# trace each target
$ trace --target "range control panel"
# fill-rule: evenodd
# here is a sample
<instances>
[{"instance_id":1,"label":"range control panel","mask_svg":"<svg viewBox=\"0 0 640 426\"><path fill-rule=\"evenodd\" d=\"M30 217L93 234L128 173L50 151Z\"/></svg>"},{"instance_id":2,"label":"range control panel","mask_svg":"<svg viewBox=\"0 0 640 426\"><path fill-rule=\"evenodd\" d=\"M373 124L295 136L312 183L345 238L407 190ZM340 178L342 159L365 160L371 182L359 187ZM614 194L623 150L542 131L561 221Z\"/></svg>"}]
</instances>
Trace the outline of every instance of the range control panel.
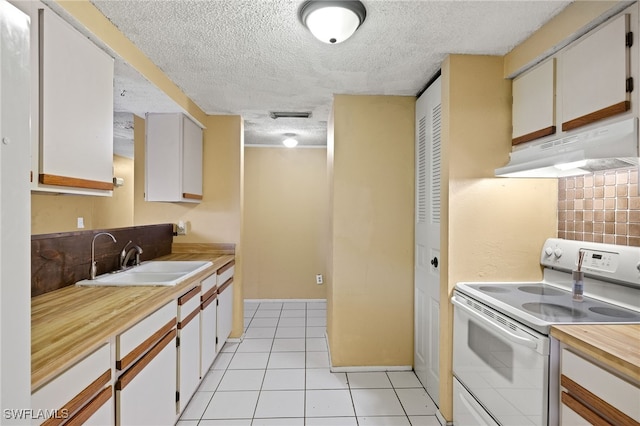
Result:
<instances>
[{"instance_id":1,"label":"range control panel","mask_svg":"<svg viewBox=\"0 0 640 426\"><path fill-rule=\"evenodd\" d=\"M582 269L586 271L600 271L614 273L618 270L619 254L617 253L608 252L584 249L584 255L582 265ZM577 261L576 266L577 268Z\"/></svg>"},{"instance_id":2,"label":"range control panel","mask_svg":"<svg viewBox=\"0 0 640 426\"><path fill-rule=\"evenodd\" d=\"M550 268L570 272L578 269L579 252L584 252L581 269L585 272L585 275L604 280L611 280L631 286L640 288L640 247L635 247L567 240L554 238L546 239L542 251L540 261L541 265Z\"/></svg>"}]
</instances>

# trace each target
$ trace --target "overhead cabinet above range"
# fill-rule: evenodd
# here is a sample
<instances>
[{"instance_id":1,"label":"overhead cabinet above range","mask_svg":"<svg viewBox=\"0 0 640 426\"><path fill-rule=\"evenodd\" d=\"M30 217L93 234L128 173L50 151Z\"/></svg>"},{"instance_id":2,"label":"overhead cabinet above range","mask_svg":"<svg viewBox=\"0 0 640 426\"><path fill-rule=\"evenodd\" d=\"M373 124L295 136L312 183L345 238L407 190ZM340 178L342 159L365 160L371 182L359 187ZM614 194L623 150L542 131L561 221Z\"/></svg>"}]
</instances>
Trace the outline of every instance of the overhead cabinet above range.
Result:
<instances>
[{"instance_id":1,"label":"overhead cabinet above range","mask_svg":"<svg viewBox=\"0 0 640 426\"><path fill-rule=\"evenodd\" d=\"M537 66L513 79L512 140L513 145L547 137L560 138L572 130L613 117L627 117L636 107L632 105L633 82L632 63L637 63L636 49L633 45L634 31L637 31L637 3L617 17L611 19L585 35Z\"/></svg>"},{"instance_id":2,"label":"overhead cabinet above range","mask_svg":"<svg viewBox=\"0 0 640 426\"><path fill-rule=\"evenodd\" d=\"M177 202L200 202L203 197L202 173L203 167L203 132L201 127L183 114L177 113L151 113L146 115L145 174L145 200L150 201Z\"/></svg>"},{"instance_id":3,"label":"overhead cabinet above range","mask_svg":"<svg viewBox=\"0 0 640 426\"><path fill-rule=\"evenodd\" d=\"M46 6L34 2L31 13L32 23L32 42L37 48L33 49L32 61L37 72L32 73L32 190L38 191L94 195L111 195L113 187L113 93L114 59Z\"/></svg>"}]
</instances>

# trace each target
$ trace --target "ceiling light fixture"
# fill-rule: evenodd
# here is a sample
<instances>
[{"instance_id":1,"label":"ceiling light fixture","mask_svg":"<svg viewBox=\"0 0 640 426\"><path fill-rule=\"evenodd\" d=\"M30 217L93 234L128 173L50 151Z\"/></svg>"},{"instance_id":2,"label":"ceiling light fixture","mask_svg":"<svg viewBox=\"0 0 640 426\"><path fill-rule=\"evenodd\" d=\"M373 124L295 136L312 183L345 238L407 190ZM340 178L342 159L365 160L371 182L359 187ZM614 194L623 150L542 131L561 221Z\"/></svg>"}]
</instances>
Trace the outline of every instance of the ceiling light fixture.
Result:
<instances>
[{"instance_id":1,"label":"ceiling light fixture","mask_svg":"<svg viewBox=\"0 0 640 426\"><path fill-rule=\"evenodd\" d=\"M310 31L314 36L324 43L333 44L340 43L346 40L353 35L353 34L364 21L366 17L366 8L360 1L354 0L333 1L327 0L310 0L302 4L299 11L299 19Z\"/></svg>"},{"instance_id":2,"label":"ceiling light fixture","mask_svg":"<svg viewBox=\"0 0 640 426\"><path fill-rule=\"evenodd\" d=\"M290 138L286 138L283 142L284 145L289 148L295 148L293 147L297 146L298 142L296 139L289 137Z\"/></svg>"}]
</instances>

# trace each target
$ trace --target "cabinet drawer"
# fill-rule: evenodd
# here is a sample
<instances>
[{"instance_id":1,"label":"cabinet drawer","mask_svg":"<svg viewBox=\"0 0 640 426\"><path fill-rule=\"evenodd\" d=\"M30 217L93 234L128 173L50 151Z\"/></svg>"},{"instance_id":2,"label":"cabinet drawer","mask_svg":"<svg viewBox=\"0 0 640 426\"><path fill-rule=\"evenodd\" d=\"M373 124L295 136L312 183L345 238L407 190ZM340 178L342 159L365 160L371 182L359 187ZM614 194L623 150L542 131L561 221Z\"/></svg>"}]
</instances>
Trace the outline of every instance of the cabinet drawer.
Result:
<instances>
[{"instance_id":1,"label":"cabinet drawer","mask_svg":"<svg viewBox=\"0 0 640 426\"><path fill-rule=\"evenodd\" d=\"M640 421L640 406L637 401L640 401L640 388L622 379L610 372L572 352L567 349L563 349L562 354L562 375L565 376L594 395L636 421Z\"/></svg>"},{"instance_id":2,"label":"cabinet drawer","mask_svg":"<svg viewBox=\"0 0 640 426\"><path fill-rule=\"evenodd\" d=\"M200 308L200 286L194 288L190 291L178 299L178 319L177 317L179 323L187 321L193 314L194 311L198 312Z\"/></svg>"},{"instance_id":3,"label":"cabinet drawer","mask_svg":"<svg viewBox=\"0 0 640 426\"><path fill-rule=\"evenodd\" d=\"M203 280L201 282L201 290L202 296L206 294L217 285L217 274L214 273Z\"/></svg>"},{"instance_id":4,"label":"cabinet drawer","mask_svg":"<svg viewBox=\"0 0 640 426\"><path fill-rule=\"evenodd\" d=\"M31 399L31 405L34 410L61 410L62 415L72 416L98 393L111 382L110 344L105 344L91 354L33 393Z\"/></svg>"},{"instance_id":5,"label":"cabinet drawer","mask_svg":"<svg viewBox=\"0 0 640 426\"><path fill-rule=\"evenodd\" d=\"M233 276L235 267L235 261L231 261L217 271L217 284L219 288L225 283Z\"/></svg>"},{"instance_id":6,"label":"cabinet drawer","mask_svg":"<svg viewBox=\"0 0 640 426\"><path fill-rule=\"evenodd\" d=\"M158 341L168 333L171 329L175 327L177 322L176 318L177 306L176 301L172 301L145 318L123 333L116 337L116 367L120 370L124 370L138 358L146 352Z\"/></svg>"}]
</instances>

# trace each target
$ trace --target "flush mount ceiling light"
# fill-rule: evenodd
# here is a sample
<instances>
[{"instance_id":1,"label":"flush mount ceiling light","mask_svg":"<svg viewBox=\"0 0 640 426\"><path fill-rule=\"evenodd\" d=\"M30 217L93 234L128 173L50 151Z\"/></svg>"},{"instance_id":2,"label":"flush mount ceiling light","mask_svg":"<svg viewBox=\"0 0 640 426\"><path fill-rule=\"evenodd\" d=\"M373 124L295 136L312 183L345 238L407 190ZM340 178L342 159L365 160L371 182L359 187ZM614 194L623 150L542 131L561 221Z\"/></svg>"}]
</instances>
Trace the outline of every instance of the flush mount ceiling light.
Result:
<instances>
[{"instance_id":1,"label":"flush mount ceiling light","mask_svg":"<svg viewBox=\"0 0 640 426\"><path fill-rule=\"evenodd\" d=\"M296 139L292 138L286 138L283 142L284 145L289 148L294 148L296 145L297 147L298 142Z\"/></svg>"},{"instance_id":2,"label":"flush mount ceiling light","mask_svg":"<svg viewBox=\"0 0 640 426\"><path fill-rule=\"evenodd\" d=\"M356 30L364 21L366 17L366 10L364 6L360 1L352 0L337 1L323 0L311 0L303 3L299 11L299 19L310 31L313 35L321 41L330 44L340 43L351 37Z\"/></svg>"},{"instance_id":3,"label":"flush mount ceiling light","mask_svg":"<svg viewBox=\"0 0 640 426\"><path fill-rule=\"evenodd\" d=\"M293 148L298 145L298 141L294 138L297 135L294 133L286 133L283 135L287 138L283 140L283 144L287 147L289 148Z\"/></svg>"}]
</instances>

